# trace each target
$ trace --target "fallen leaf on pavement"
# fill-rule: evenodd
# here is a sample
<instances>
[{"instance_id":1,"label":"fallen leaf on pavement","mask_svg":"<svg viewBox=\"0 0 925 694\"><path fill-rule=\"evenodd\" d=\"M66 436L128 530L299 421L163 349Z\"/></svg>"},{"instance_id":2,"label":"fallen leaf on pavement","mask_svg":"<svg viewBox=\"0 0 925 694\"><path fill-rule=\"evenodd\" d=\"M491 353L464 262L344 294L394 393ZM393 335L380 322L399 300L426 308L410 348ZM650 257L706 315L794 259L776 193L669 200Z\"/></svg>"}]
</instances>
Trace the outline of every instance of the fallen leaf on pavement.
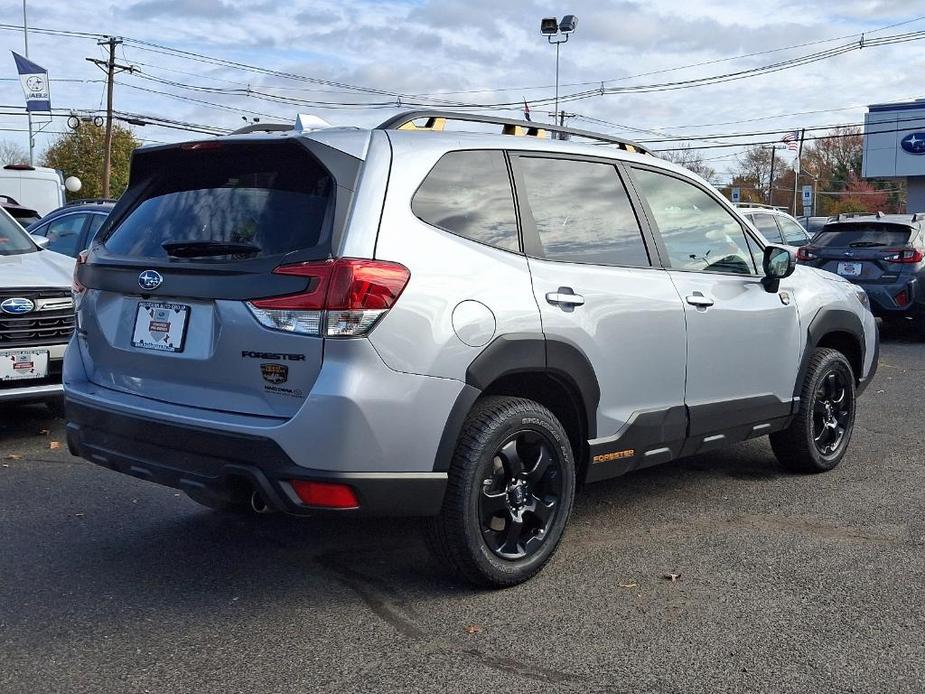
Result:
<instances>
[{"instance_id":1,"label":"fallen leaf on pavement","mask_svg":"<svg viewBox=\"0 0 925 694\"><path fill-rule=\"evenodd\" d=\"M669 581L674 582L680 579L681 575L681 574L670 573L662 576L662 578Z\"/></svg>"},{"instance_id":2,"label":"fallen leaf on pavement","mask_svg":"<svg viewBox=\"0 0 925 694\"><path fill-rule=\"evenodd\" d=\"M61 443L57 441L51 441L49 444L49 449L53 450L60 449L61 445Z\"/></svg>"},{"instance_id":3,"label":"fallen leaf on pavement","mask_svg":"<svg viewBox=\"0 0 925 694\"><path fill-rule=\"evenodd\" d=\"M619 583L618 586L622 588L634 588L639 586L636 582L630 582L628 583Z\"/></svg>"},{"instance_id":4,"label":"fallen leaf on pavement","mask_svg":"<svg viewBox=\"0 0 925 694\"><path fill-rule=\"evenodd\" d=\"M5 457L6 460L19 460L23 457L19 454L10 454Z\"/></svg>"},{"instance_id":5,"label":"fallen leaf on pavement","mask_svg":"<svg viewBox=\"0 0 925 694\"><path fill-rule=\"evenodd\" d=\"M470 635L480 633L483 629L478 625L470 625L465 628L466 633Z\"/></svg>"}]
</instances>

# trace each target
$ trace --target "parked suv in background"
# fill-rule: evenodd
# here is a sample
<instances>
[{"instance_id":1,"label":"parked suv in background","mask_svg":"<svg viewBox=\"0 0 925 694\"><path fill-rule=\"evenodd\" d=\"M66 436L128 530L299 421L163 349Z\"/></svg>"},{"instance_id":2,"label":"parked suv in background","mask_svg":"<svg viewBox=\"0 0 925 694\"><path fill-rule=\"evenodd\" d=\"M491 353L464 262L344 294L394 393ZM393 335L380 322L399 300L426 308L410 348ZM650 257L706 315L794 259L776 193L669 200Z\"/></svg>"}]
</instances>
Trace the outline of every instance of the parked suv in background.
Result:
<instances>
[{"instance_id":1,"label":"parked suv in background","mask_svg":"<svg viewBox=\"0 0 925 694\"><path fill-rule=\"evenodd\" d=\"M86 199L72 202L51 212L40 220L27 227L28 232L34 237L46 239L46 249L76 258L81 251L87 248L102 226L115 204L115 200L101 199Z\"/></svg>"},{"instance_id":2,"label":"parked suv in background","mask_svg":"<svg viewBox=\"0 0 925 694\"><path fill-rule=\"evenodd\" d=\"M774 243L797 247L802 246L810 242L811 236L795 218L785 212L773 207L761 205L740 204L737 208L740 214L752 223L769 243Z\"/></svg>"},{"instance_id":3,"label":"parked suv in background","mask_svg":"<svg viewBox=\"0 0 925 694\"><path fill-rule=\"evenodd\" d=\"M76 270L79 326L65 363L69 448L97 465L177 488L212 509L424 516L429 546L448 566L475 584L505 586L528 579L549 560L561 538L579 485L767 434L780 461L793 470L818 472L838 465L852 436L856 399L876 370L877 332L862 291L828 273L797 266L790 249L765 245L730 205L705 181L625 140L568 129L572 141L546 139L541 125L502 119L489 121L507 134L440 132L445 123L483 120L476 116L421 112L396 117L377 128L246 132L218 139L142 149L134 153L129 188ZM579 137L610 145L580 144Z\"/></svg>"},{"instance_id":4,"label":"parked suv in background","mask_svg":"<svg viewBox=\"0 0 925 694\"><path fill-rule=\"evenodd\" d=\"M71 280L74 264L72 259L40 248L4 209L0 214L0 404L29 401L45 401L54 412L61 413L61 373L64 351L73 331L74 319Z\"/></svg>"},{"instance_id":5,"label":"parked suv in background","mask_svg":"<svg viewBox=\"0 0 925 694\"><path fill-rule=\"evenodd\" d=\"M853 215L844 214L831 218L808 245L799 249L798 258L800 263L835 273L864 288L869 297L874 315L890 320L910 319L925 337L925 235L922 215L888 215L878 213Z\"/></svg>"}]
</instances>

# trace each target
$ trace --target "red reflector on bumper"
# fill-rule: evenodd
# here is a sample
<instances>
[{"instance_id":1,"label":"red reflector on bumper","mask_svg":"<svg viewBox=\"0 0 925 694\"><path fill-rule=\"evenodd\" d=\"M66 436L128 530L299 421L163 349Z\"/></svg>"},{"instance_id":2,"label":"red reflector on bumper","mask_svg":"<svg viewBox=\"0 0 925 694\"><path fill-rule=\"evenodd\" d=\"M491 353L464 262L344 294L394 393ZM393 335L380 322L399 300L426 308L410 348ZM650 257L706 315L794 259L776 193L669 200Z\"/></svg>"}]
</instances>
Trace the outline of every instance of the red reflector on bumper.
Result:
<instances>
[{"instance_id":1,"label":"red reflector on bumper","mask_svg":"<svg viewBox=\"0 0 925 694\"><path fill-rule=\"evenodd\" d=\"M352 488L343 484L319 482L300 480L292 480L291 484L299 499L306 505L316 507L346 509L359 508L359 503Z\"/></svg>"}]
</instances>

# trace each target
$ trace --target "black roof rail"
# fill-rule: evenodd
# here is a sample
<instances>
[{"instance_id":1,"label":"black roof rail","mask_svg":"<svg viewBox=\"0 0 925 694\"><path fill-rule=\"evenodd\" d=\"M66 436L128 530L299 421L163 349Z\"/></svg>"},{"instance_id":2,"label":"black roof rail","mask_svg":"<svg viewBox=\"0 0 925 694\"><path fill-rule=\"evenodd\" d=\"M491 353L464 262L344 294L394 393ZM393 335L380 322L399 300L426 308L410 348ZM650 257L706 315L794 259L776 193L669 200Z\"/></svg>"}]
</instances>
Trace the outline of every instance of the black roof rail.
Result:
<instances>
[{"instance_id":1,"label":"black roof rail","mask_svg":"<svg viewBox=\"0 0 925 694\"><path fill-rule=\"evenodd\" d=\"M559 125L481 115L435 110L418 110L398 114L378 125L376 129L389 130L417 130L442 131L447 121L469 122L503 126L501 134L539 137L544 138L547 131L566 134L608 144L616 145L622 150L652 155L649 149L633 141L618 137ZM414 121L426 118L426 123L422 126L415 125Z\"/></svg>"},{"instance_id":2,"label":"black roof rail","mask_svg":"<svg viewBox=\"0 0 925 694\"><path fill-rule=\"evenodd\" d=\"M248 134L258 132L272 132L289 131L293 130L293 124L264 123L266 124L259 123L257 124L251 124L230 132L226 135L237 135Z\"/></svg>"},{"instance_id":3,"label":"black roof rail","mask_svg":"<svg viewBox=\"0 0 925 694\"><path fill-rule=\"evenodd\" d=\"M65 206L70 207L91 204L97 204L114 203L118 202L118 199L108 198L89 198L87 199L80 199L67 202Z\"/></svg>"}]
</instances>

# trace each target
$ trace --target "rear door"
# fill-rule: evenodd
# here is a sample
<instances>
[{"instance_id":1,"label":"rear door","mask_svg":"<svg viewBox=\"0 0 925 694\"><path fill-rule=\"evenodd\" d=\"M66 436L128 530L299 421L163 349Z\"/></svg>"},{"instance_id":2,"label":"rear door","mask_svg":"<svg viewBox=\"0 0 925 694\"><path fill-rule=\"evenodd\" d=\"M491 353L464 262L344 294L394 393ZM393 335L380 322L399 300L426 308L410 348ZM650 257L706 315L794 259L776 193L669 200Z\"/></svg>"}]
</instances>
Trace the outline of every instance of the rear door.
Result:
<instances>
[{"instance_id":1,"label":"rear door","mask_svg":"<svg viewBox=\"0 0 925 694\"><path fill-rule=\"evenodd\" d=\"M683 302L687 323L687 356L686 397L692 438L790 414L795 376L798 372L801 345L799 321L793 296L783 283L780 292L766 292L755 262L757 248L737 218L711 192L690 180L653 169L633 167L632 174L637 190L645 200L648 217L657 231L663 254L671 268L669 273Z\"/></svg>"},{"instance_id":2,"label":"rear door","mask_svg":"<svg viewBox=\"0 0 925 694\"><path fill-rule=\"evenodd\" d=\"M588 359L599 381L600 397L596 426L598 440L605 440L645 420L647 441L638 443L662 444L683 438L685 419L683 409L685 349L683 309L668 274L657 266L657 257L635 212L623 180L621 166L606 160L584 159L522 153L511 156L523 224L524 243L546 340L576 346Z\"/></svg>"},{"instance_id":3,"label":"rear door","mask_svg":"<svg viewBox=\"0 0 925 694\"><path fill-rule=\"evenodd\" d=\"M278 265L329 258L337 222L344 217L359 161L326 147L321 150L338 161L340 180L299 140L211 142L141 151L134 157L130 187L113 213L113 226L93 245L88 263L80 268L78 278L86 288L80 302L81 345L91 381L99 385L172 403L247 414L290 416L297 411L317 376L322 360L322 338L271 330L259 324L245 302L252 299L306 291L309 279L272 273Z\"/></svg>"}]
</instances>

